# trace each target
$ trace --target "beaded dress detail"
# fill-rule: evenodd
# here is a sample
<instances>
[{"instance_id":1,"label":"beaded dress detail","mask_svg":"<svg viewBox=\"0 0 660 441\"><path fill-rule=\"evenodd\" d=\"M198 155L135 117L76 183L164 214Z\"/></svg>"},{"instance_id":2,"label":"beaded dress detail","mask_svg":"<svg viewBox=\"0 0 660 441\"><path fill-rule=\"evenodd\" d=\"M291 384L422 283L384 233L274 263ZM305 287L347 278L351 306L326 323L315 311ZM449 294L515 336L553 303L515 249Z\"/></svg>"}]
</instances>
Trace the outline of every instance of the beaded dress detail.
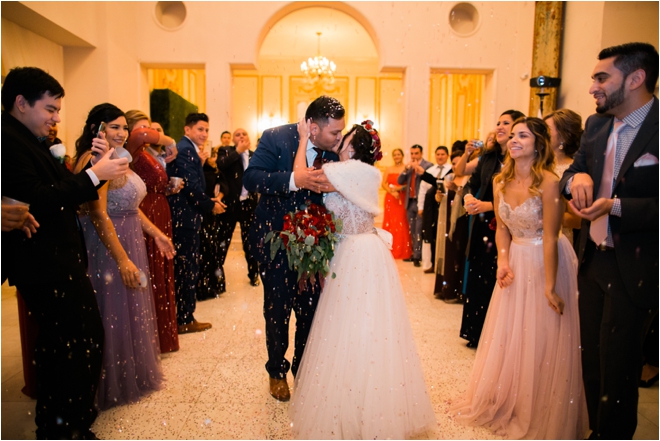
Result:
<instances>
[{"instance_id":1,"label":"beaded dress detail","mask_svg":"<svg viewBox=\"0 0 660 441\"><path fill-rule=\"evenodd\" d=\"M509 265L514 275L513 283L504 289L496 285L486 317L474 364L465 395L456 400L451 409L457 420L467 425L483 425L503 437L513 439L584 439L589 425L582 378L577 282L577 258L566 236L558 235L558 265L555 290L565 303L563 315L559 315L551 309L545 296L545 280L543 234L543 206L541 196L530 197L514 209L504 200L505 196L500 193L498 211L512 238L509 250Z\"/></svg>"}]
</instances>

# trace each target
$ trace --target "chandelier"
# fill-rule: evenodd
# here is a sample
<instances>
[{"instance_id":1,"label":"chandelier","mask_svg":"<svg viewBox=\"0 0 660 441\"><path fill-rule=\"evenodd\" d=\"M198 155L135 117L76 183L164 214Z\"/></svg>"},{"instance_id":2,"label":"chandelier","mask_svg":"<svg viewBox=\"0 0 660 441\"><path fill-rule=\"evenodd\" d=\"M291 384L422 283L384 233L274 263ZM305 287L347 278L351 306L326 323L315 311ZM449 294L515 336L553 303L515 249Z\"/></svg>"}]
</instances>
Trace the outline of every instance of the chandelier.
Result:
<instances>
[{"instance_id":1,"label":"chandelier","mask_svg":"<svg viewBox=\"0 0 660 441\"><path fill-rule=\"evenodd\" d=\"M325 86L334 84L334 73L336 69L336 64L321 55L320 46L321 32L317 32L318 39L317 54L314 58L308 58L308 60L301 63L301 71L304 75L307 82L315 88L321 88Z\"/></svg>"}]
</instances>

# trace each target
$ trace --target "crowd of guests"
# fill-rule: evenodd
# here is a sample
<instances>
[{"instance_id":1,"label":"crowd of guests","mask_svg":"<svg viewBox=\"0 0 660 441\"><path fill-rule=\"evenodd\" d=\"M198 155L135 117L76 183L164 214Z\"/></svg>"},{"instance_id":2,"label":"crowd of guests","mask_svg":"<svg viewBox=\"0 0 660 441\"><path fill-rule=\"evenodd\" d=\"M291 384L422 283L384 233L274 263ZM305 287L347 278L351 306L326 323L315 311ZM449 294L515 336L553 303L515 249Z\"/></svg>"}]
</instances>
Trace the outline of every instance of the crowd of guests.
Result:
<instances>
[{"instance_id":1,"label":"crowd of guests","mask_svg":"<svg viewBox=\"0 0 660 441\"><path fill-rule=\"evenodd\" d=\"M141 110L124 111L107 102L91 108L71 159L56 134L63 89L55 79L39 68L13 68L3 85L2 139L9 152L3 162L2 211L3 245L15 258L3 260L3 279L17 286L24 355L25 393L37 399L36 421L38 438L94 438L89 429L97 411L132 402L162 386L163 378L159 354L179 350L179 334L207 330L212 325L195 320L196 301L215 298L227 290L223 267L236 222L240 222L244 242L253 217L256 195L245 191L241 179L251 154L249 137L244 129L235 130L233 139L227 131L222 134L223 145L206 152L210 119L204 113L192 113L185 118L184 135L178 144ZM259 285L258 268L245 247L250 284Z\"/></svg>"},{"instance_id":2,"label":"crowd of guests","mask_svg":"<svg viewBox=\"0 0 660 441\"><path fill-rule=\"evenodd\" d=\"M603 49L593 75L592 93L598 110L583 126L580 115L569 109L559 109L540 118L530 118L516 110L504 111L485 140L457 141L451 148L451 170L446 167L446 146L436 148L436 167L421 158L422 146L412 145L409 162L404 165L402 152L393 152L394 165L387 170L382 182L386 193L383 227L394 235L393 256L418 265L421 258L428 273L435 273L435 297L450 302L463 303L463 316L459 334L477 354L467 392L451 406L457 420L488 427L501 436L516 438L583 438L590 426L592 438L630 439L636 430L637 387L651 387L658 379L657 187L658 183L657 98L653 95L658 76L658 53L650 44L634 43ZM544 244L537 256L526 246Z\"/></svg>"},{"instance_id":3,"label":"crowd of guests","mask_svg":"<svg viewBox=\"0 0 660 441\"><path fill-rule=\"evenodd\" d=\"M590 427L594 438L631 438L636 428L637 388L657 382L658 102L653 94L658 76L658 53L650 44L633 43L602 50L592 78L597 111L583 126L581 116L568 109L559 109L539 119L527 117L518 110L505 110L484 140L456 141L451 148L436 147L434 164L424 159L422 145L412 145L408 163L401 148L392 152L393 165L385 171L381 186L386 192L383 228L393 234L392 254L435 276L435 296L463 306L463 319L458 333L477 354L468 390L452 407L458 420L489 427L502 436L518 438L582 438ZM259 195L244 188L243 176L253 154L246 130L222 133L220 146L206 152L210 118L201 112L186 116L183 137L178 143L163 133L162 126L137 109L125 112L108 102L91 108L71 160L67 160L56 131L64 89L52 76L37 68L11 69L2 86L2 140L4 147L2 202L3 246L13 258L3 260L3 277L16 287L38 329L34 365L37 437L94 439L90 427L98 410L135 401L163 384L159 353L179 350L178 334L208 330L213 325L195 319L196 301L217 297L228 289L223 267L236 223L240 226L250 284L259 286L259 265L249 252L249 233Z\"/></svg>"}]
</instances>

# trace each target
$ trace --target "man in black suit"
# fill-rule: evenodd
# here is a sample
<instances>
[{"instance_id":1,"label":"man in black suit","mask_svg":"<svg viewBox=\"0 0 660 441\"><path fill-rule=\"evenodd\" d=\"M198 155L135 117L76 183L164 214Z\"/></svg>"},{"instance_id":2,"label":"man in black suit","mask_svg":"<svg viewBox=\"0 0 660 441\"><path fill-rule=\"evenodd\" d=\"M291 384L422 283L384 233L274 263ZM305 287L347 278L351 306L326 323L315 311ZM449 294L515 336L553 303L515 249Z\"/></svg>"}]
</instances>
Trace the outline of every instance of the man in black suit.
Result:
<instances>
[{"instance_id":1,"label":"man in black suit","mask_svg":"<svg viewBox=\"0 0 660 441\"><path fill-rule=\"evenodd\" d=\"M244 171L248 165L253 153L250 149L250 138L244 129L240 128L234 131L233 138L234 146L218 148L217 167L225 177L229 191L224 197L224 201L227 207L225 213L220 216L221 225L219 229L219 259L218 266L222 275L222 291L226 290L226 280L224 274L224 264L235 228L236 222L240 224L243 247L248 269L248 277L252 286L259 286L258 264L249 251L249 233L258 199L257 193L248 192L243 185L243 179Z\"/></svg>"},{"instance_id":2,"label":"man in black suit","mask_svg":"<svg viewBox=\"0 0 660 441\"><path fill-rule=\"evenodd\" d=\"M305 120L312 120L309 128L311 136L306 149L309 169L293 172L293 163L299 144L297 124L290 124L277 127L265 131L244 175L244 185L247 190L261 194L250 234L250 249L259 264L264 291L264 312L268 360L265 366L270 378L270 394L279 401L287 401L291 398L286 378L289 367L295 377L303 353L321 290L318 277L312 288L307 283L304 290L299 290L296 270L289 270L286 252L279 250L274 259L270 259L270 244L264 241L269 231L279 231L283 230L284 214L297 211L308 202L323 204L321 192L334 190L321 169L322 162L338 160L337 155L331 151L341 140L343 130L345 126L343 106L336 99L325 96L321 96L311 103L306 112ZM296 315L296 328L294 357L291 364L285 358L289 340L289 321L292 308Z\"/></svg>"},{"instance_id":3,"label":"man in black suit","mask_svg":"<svg viewBox=\"0 0 660 441\"><path fill-rule=\"evenodd\" d=\"M638 383L641 375L643 343L648 327L658 308L658 100L653 94L658 76L658 53L652 45L643 43L630 43L605 49L599 55L590 92L596 100L597 113L587 120L580 148L573 163L564 174L560 184L576 213L583 218L579 249L580 267L578 277L583 373L592 437L596 439L632 439L637 423Z\"/></svg>"},{"instance_id":4,"label":"man in black suit","mask_svg":"<svg viewBox=\"0 0 660 441\"><path fill-rule=\"evenodd\" d=\"M78 204L98 198L97 189L104 180L120 178L128 169L127 159L111 160L107 142L99 137L93 141L92 150L98 153L91 167L75 176L57 159L53 156L44 142L52 126L60 122L59 113L64 90L56 80L41 69L27 67L10 70L2 86L2 196L30 204L30 210L40 227L6 231L3 224L2 240L3 272L16 287L40 327L35 347L37 402L35 419L38 439L96 439L89 428L97 416L94 400L100 378L104 339L103 325L92 285L86 273L87 255L84 240L77 216Z\"/></svg>"},{"instance_id":5,"label":"man in black suit","mask_svg":"<svg viewBox=\"0 0 660 441\"><path fill-rule=\"evenodd\" d=\"M219 214L224 210L223 204L216 198L209 197L205 192L206 186L200 153L208 138L209 124L208 115L201 113L191 113L186 118L183 137L177 145L178 153L176 159L168 165L167 172L170 177L181 177L184 181L183 190L168 197L172 214L173 228L173 241L178 250L174 260L175 270L175 286L177 302L178 334L205 331L213 326L209 323L198 322L193 315L196 308L196 295L200 266L200 232L202 221L202 215ZM207 153L204 157L209 158Z\"/></svg>"}]
</instances>

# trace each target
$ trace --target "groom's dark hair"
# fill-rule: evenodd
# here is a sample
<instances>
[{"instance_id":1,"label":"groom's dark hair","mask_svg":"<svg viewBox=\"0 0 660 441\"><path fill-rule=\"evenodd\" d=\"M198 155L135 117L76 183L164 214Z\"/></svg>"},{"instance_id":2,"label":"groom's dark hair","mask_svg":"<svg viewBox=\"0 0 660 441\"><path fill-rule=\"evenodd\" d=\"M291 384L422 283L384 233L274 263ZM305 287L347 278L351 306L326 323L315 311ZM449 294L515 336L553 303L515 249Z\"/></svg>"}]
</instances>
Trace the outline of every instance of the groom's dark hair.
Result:
<instances>
[{"instance_id":1,"label":"groom's dark hair","mask_svg":"<svg viewBox=\"0 0 660 441\"><path fill-rule=\"evenodd\" d=\"M336 119L342 119L345 114L345 110L341 103L337 99L327 96L320 96L309 105L306 111L305 120L313 119L311 121L322 127L326 126L329 122L329 118Z\"/></svg>"}]
</instances>

